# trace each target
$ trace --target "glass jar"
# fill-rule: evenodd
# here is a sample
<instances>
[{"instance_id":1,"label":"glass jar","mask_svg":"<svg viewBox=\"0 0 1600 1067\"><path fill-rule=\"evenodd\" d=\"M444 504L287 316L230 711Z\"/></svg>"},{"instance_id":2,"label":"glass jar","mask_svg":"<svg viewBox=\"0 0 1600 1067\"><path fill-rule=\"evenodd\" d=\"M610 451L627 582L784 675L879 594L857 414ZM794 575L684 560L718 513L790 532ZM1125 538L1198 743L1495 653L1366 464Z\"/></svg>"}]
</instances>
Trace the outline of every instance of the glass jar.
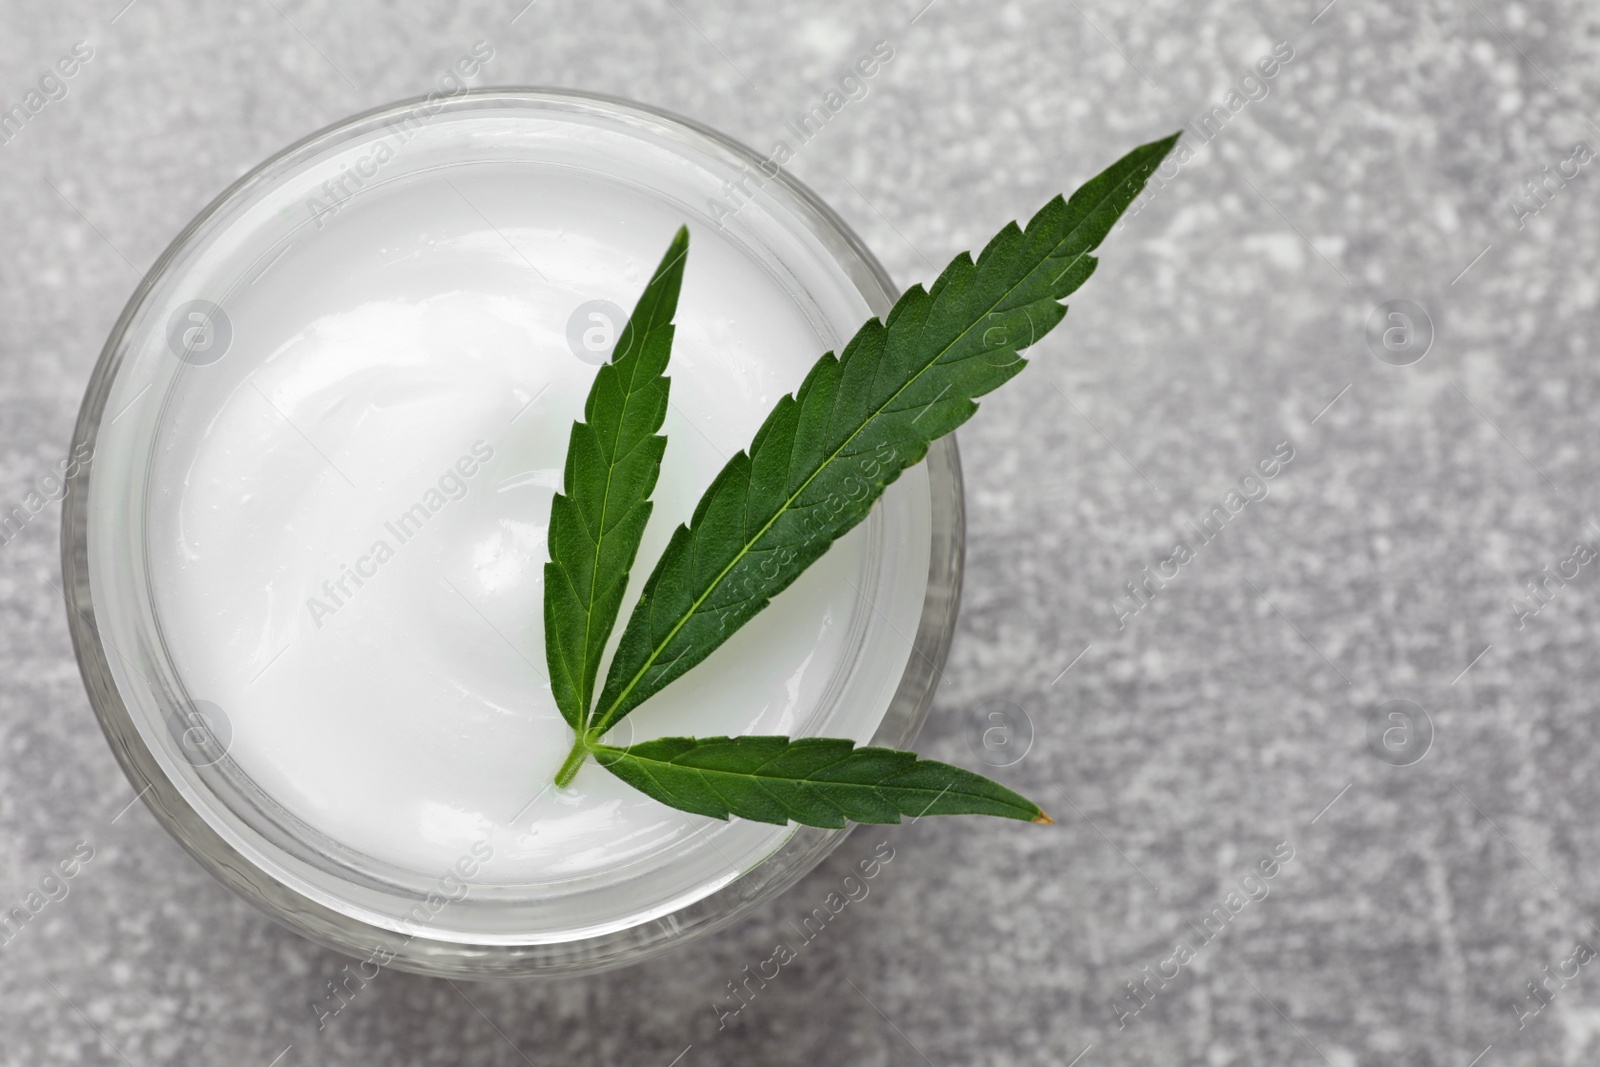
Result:
<instances>
[{"instance_id":1,"label":"glass jar","mask_svg":"<svg viewBox=\"0 0 1600 1067\"><path fill-rule=\"evenodd\" d=\"M488 831L451 865L421 859L404 839L389 853L343 823L344 808L285 792L284 762L298 749L355 765L362 755L345 734L307 730L274 748L256 737L273 701L255 690L248 719L201 697L196 685L221 666L299 677L258 641L231 664L228 642L206 644L214 609L170 590L215 512L250 508L279 452L217 442L225 406L251 388L332 468L315 477L354 483L276 403L272 378L288 350L329 323L309 310L324 291L369 280L329 232L400 262L413 252L389 248L384 227L421 210L416 256L452 242L517 257L542 276L514 238L534 231L490 219L478 195L535 178L576 195L598 188L686 222L701 238L689 263L724 261L782 295L818 352L841 347L867 315L885 316L897 295L881 267L837 216L775 163L714 131L640 104L566 91L483 90L402 102L352 118L305 139L247 173L186 227L138 286L109 338L84 396L72 453L92 457L72 478L63 513L63 566L69 623L91 704L131 784L165 828L214 876L279 922L316 941L377 965L445 976L488 977L592 972L639 960L719 928L791 885L838 845L849 831L687 819L682 829L650 821L634 854L534 878L509 857L556 814L545 794ZM856 592L833 664L789 722L759 717L722 731L844 735L902 749L913 742L930 704L957 617L963 543L963 510L958 451L948 436L894 485L853 537L860 563L842 579ZM251 617L253 543L214 547L208 550L244 577L217 583L215 618ZM189 500L215 454L231 456L238 498L198 508ZM735 308L703 330L680 306L679 347L744 336ZM483 222L470 233L428 227L444 183ZM556 214L536 240L573 248L571 263L586 262L588 234L563 232L559 205L524 205ZM246 538L274 525L271 511L229 528ZM271 477L296 491L311 475L280 470ZM415 748L423 743L399 728L382 741ZM492 406L523 401L489 382ZM385 679L358 671L354 682L382 693ZM566 325L569 339L583 334L582 305ZM536 673L543 654L511 648ZM550 422L568 427L581 397ZM465 839L442 832L436 845L448 851ZM647 545L635 567L637 581L653 557ZM286 567L267 558L265 584Z\"/></svg>"}]
</instances>

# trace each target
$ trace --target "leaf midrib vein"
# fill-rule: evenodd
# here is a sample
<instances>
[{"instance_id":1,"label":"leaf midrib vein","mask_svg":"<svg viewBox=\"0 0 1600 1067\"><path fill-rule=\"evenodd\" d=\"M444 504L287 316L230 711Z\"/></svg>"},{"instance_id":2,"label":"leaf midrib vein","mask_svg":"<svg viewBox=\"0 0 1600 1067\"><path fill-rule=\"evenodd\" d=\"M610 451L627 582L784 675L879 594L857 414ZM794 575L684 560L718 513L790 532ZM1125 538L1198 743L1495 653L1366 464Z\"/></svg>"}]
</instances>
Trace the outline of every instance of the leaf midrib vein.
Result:
<instances>
[{"instance_id":1,"label":"leaf midrib vein","mask_svg":"<svg viewBox=\"0 0 1600 1067\"><path fill-rule=\"evenodd\" d=\"M930 785L898 784L894 780L916 768L913 761L873 781L862 782L834 779L820 779L792 774L773 773L766 771L773 761L768 761L753 770L742 771L703 767L682 761L682 756L665 759L643 755L613 746L600 746L614 755L634 761L640 765L640 769L666 791L672 792L650 768L655 767L668 767L697 774L721 799L726 800L725 795L710 785L710 776L718 776L749 780L757 784L773 781L816 787L826 786L877 791L891 789L920 793L936 792L941 795L970 796L988 800L994 799L983 794L948 786L937 789ZM850 760L862 750L857 749L841 759L815 769L811 774L820 774Z\"/></svg>"},{"instance_id":2,"label":"leaf midrib vein","mask_svg":"<svg viewBox=\"0 0 1600 1067\"><path fill-rule=\"evenodd\" d=\"M594 620L594 609L599 596L598 576L603 542L607 536L605 522L610 502L610 493L617 464L617 452L626 422L629 405L636 395L635 383L646 352L658 329L658 323L642 331L634 355L634 361L616 420L617 430L612 436L599 517L599 533L594 539L593 561L589 580L590 594L585 601L585 627L577 688L580 735L587 729L592 693L583 690L592 689L588 667ZM655 314L656 308L652 306L651 315Z\"/></svg>"}]
</instances>

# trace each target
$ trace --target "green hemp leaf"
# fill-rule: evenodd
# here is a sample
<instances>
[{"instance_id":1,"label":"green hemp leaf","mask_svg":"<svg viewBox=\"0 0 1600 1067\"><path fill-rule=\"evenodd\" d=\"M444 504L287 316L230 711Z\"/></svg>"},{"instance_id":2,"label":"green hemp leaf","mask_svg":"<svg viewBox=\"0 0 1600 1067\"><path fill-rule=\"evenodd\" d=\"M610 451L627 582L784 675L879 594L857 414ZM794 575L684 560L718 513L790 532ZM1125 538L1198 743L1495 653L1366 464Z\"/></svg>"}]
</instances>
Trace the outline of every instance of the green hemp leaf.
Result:
<instances>
[{"instance_id":1,"label":"green hemp leaf","mask_svg":"<svg viewBox=\"0 0 1600 1067\"><path fill-rule=\"evenodd\" d=\"M844 827L846 819L861 823L899 823L901 815L983 814L1043 823L1053 822L1036 804L1000 785L970 771L918 757L913 753L878 747L858 747L850 740L765 736L700 738L665 738L621 748L599 745L593 749L597 762L648 796L682 810L726 820L733 813L747 819L781 825L789 821L820 827Z\"/></svg>"},{"instance_id":2,"label":"green hemp leaf","mask_svg":"<svg viewBox=\"0 0 1600 1067\"><path fill-rule=\"evenodd\" d=\"M604 649L617 619L628 578L652 509L649 498L657 480L667 439L658 433L668 408L669 379L665 375L674 333L673 325L688 249L688 229L680 228L617 340L612 360L600 367L587 398L583 422L573 423L564 470L564 493L554 496L550 517L544 589L546 656L555 702L567 722L581 734L588 728L587 718Z\"/></svg>"},{"instance_id":3,"label":"green hemp leaf","mask_svg":"<svg viewBox=\"0 0 1600 1067\"><path fill-rule=\"evenodd\" d=\"M997 388L1027 365L1019 354L1060 322L1068 310L1060 301L1084 283L1098 264L1092 254L1178 139L1176 135L1136 148L1067 198L1054 197L1023 227L1010 222L974 260L968 252L956 256L929 290L915 285L896 302L886 320L868 319L839 355L823 354L794 395L782 397L746 450L731 459L706 489L688 525L679 525L648 579L619 640L597 702L588 706L595 670L577 690L579 715L562 708L576 732L575 744L555 781L566 786L590 754L624 780L666 804L708 815L823 826L899 820L900 815L978 813L1049 822L1038 806L973 773L903 753L828 739L743 738L663 739L619 749L602 743L607 730L726 641L870 512L885 488L977 410L975 399ZM636 533L620 571L618 598L639 539ZM618 608L612 601L599 642L603 646ZM575 464L569 455L567 487L572 496ZM559 657L550 644L553 676Z\"/></svg>"}]
</instances>

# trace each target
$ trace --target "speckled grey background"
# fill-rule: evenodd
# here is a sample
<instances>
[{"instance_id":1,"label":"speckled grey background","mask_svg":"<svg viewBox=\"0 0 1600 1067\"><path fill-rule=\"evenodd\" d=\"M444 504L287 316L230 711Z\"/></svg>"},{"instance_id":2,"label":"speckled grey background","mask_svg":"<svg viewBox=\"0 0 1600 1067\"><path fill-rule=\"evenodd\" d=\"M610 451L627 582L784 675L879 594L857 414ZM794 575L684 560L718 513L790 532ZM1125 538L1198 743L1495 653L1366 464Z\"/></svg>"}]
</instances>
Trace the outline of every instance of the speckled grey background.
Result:
<instances>
[{"instance_id":1,"label":"speckled grey background","mask_svg":"<svg viewBox=\"0 0 1600 1067\"><path fill-rule=\"evenodd\" d=\"M132 800L88 709L65 633L52 505L0 550L0 906L19 902L81 840L95 849L70 890L0 950L0 1061L9 1064L937 1064L1587 1065L1600 1056L1600 918L1595 564L1530 601L1522 585L1597 541L1600 367L1595 358L1598 167L1574 163L1576 144L1600 145L1600 9L1579 0L1122 4L1111 0L775 5L734 15L705 0L432 4L7 0L0 8L0 103L13 105L80 39L94 57L0 154L0 511L19 504L60 457L98 347L136 281L179 227L232 179L283 144L354 111L422 91L477 39L496 49L480 83L561 84L633 97L680 111L765 149L877 40L896 57L793 163L908 284L1132 145L1187 123L1192 157L1108 245L1103 265L1022 386L1000 391L962 435L970 482L967 606L923 752L970 766L996 700L1025 709L1034 744L1002 777L1056 811L1054 830L957 819L862 831L792 892L726 934L621 974L543 985L485 986L385 973L319 1033L311 1006L346 961L286 933L211 882ZM881 839L897 850L865 901L852 906L723 1029L713 1005ZM1423 306L1436 336L1420 363L1381 363L1365 335L1375 308L1401 298ZM1207 545L1190 528L1282 441L1295 458ZM1195 556L1121 628L1111 602L1182 538ZM1196 928L1274 850L1293 853L1219 931L1204 944ZM1244 78L1281 41L1294 55L1269 81ZM1181 940L1198 953L1170 982L1155 977ZM1210 140L1193 123L1215 106L1228 120ZM1390 700L1414 701L1422 718L1389 720Z\"/></svg>"}]
</instances>

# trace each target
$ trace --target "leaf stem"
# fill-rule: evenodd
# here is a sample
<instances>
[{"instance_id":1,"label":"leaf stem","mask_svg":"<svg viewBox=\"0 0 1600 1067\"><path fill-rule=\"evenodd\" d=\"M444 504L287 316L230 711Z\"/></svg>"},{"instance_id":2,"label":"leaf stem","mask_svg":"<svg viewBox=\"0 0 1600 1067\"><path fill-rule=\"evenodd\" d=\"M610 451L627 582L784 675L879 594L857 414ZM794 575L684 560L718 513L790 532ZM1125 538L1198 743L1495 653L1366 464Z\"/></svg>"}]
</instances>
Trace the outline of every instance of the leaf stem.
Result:
<instances>
[{"instance_id":1,"label":"leaf stem","mask_svg":"<svg viewBox=\"0 0 1600 1067\"><path fill-rule=\"evenodd\" d=\"M565 787L569 785L591 752L588 740L583 732L578 732L571 750L555 776L554 782L557 787Z\"/></svg>"}]
</instances>

